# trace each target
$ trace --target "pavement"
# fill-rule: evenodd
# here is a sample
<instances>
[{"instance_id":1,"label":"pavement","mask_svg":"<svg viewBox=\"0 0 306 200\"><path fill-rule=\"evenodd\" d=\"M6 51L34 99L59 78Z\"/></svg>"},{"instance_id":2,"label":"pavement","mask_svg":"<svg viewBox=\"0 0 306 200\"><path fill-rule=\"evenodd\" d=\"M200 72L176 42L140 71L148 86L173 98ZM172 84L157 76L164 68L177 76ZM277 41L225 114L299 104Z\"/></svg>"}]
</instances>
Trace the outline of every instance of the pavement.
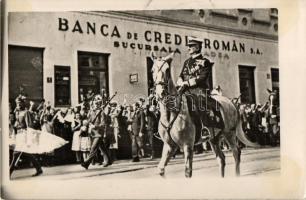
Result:
<instances>
[{"instance_id":1,"label":"pavement","mask_svg":"<svg viewBox=\"0 0 306 200\"><path fill-rule=\"evenodd\" d=\"M49 167L43 167L43 175L36 177L31 177L31 175L35 173L35 168L16 170L10 178L15 181L30 180L60 180L83 179L105 177L127 177L129 178L149 176L156 176L157 172L156 168L160 159L158 158L152 160L149 158L143 158L138 162L131 162L131 160L116 160L111 166L105 167L101 165L90 165L88 170L86 170L78 164L74 164ZM280 151L279 146L275 148L245 149L243 149L241 157L242 159L241 165L247 166L249 167L245 167L242 175L248 176L249 175L272 174L272 175L279 174L280 170ZM211 174L218 173L218 164L214 154L210 151L194 155L194 171L200 170L204 173ZM180 176L184 173L182 168L184 164L183 155L179 153L176 158L171 160L168 166L170 172L176 176ZM232 153L229 151L224 151L227 158L227 166L231 166L232 169L234 165L234 161L232 158ZM213 169L214 173L211 173Z\"/></svg>"}]
</instances>

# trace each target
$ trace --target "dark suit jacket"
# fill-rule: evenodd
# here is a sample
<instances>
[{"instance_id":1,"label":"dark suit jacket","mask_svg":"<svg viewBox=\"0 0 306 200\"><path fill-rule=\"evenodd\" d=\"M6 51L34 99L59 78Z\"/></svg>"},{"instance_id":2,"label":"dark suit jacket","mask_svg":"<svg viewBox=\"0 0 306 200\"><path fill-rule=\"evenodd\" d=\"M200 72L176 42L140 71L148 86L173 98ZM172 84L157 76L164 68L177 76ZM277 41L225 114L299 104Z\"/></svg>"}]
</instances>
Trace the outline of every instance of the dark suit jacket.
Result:
<instances>
[{"instance_id":1,"label":"dark suit jacket","mask_svg":"<svg viewBox=\"0 0 306 200\"><path fill-rule=\"evenodd\" d=\"M142 109L138 109L134 114L132 124L132 130L134 135L138 136L140 131L141 132L144 133L145 129L145 115Z\"/></svg>"}]
</instances>

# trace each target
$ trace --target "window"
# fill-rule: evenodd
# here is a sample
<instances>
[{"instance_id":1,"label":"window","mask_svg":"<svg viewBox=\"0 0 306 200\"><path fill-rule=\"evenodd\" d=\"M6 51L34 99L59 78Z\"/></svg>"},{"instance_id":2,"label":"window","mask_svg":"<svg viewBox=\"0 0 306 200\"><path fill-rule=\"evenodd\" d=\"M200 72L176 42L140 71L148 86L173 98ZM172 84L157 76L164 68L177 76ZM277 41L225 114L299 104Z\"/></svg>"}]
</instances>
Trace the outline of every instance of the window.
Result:
<instances>
[{"instance_id":1,"label":"window","mask_svg":"<svg viewBox=\"0 0 306 200\"><path fill-rule=\"evenodd\" d=\"M108 93L108 62L109 54L98 53L88 52L79 51L78 54L78 70L79 78L78 76L79 94L79 102L81 99L81 95L86 95L89 90L93 90L91 91L96 94L101 92L102 88L103 89Z\"/></svg>"},{"instance_id":2,"label":"window","mask_svg":"<svg viewBox=\"0 0 306 200\"><path fill-rule=\"evenodd\" d=\"M8 54L9 58L9 95L10 101L14 102L14 100L22 91L30 100L38 102L43 99L43 49L41 48L26 47L16 46L9 45L9 50Z\"/></svg>"},{"instance_id":3,"label":"window","mask_svg":"<svg viewBox=\"0 0 306 200\"><path fill-rule=\"evenodd\" d=\"M251 104L256 102L255 98L254 75L254 71L255 67L249 66L239 66L239 79L240 87L241 99L241 103L246 104Z\"/></svg>"},{"instance_id":4,"label":"window","mask_svg":"<svg viewBox=\"0 0 306 200\"><path fill-rule=\"evenodd\" d=\"M71 91L71 85L70 87L71 81L70 82L71 77L70 72L70 67L68 66L55 66L55 73L54 77L55 81L54 87L55 85L55 106L70 106L71 104L71 95L70 97Z\"/></svg>"},{"instance_id":5,"label":"window","mask_svg":"<svg viewBox=\"0 0 306 200\"><path fill-rule=\"evenodd\" d=\"M272 87L273 92L275 90L277 90L279 93L279 69L272 68L271 71Z\"/></svg>"}]
</instances>

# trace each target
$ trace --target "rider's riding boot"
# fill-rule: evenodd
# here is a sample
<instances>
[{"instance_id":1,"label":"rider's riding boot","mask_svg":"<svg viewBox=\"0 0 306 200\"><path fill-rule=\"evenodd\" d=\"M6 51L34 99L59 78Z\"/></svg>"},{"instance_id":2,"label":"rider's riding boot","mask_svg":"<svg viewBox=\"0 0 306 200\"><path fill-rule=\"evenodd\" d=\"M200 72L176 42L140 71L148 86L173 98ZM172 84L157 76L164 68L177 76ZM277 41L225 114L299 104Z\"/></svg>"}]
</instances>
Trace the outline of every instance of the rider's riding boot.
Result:
<instances>
[{"instance_id":1,"label":"rider's riding boot","mask_svg":"<svg viewBox=\"0 0 306 200\"><path fill-rule=\"evenodd\" d=\"M204 114L206 115L205 117L203 113L200 118L200 119L202 127L201 130L201 140L205 141L211 138L210 132L209 131L207 127L209 123L208 120L209 122L208 118L208 114L206 113Z\"/></svg>"}]
</instances>

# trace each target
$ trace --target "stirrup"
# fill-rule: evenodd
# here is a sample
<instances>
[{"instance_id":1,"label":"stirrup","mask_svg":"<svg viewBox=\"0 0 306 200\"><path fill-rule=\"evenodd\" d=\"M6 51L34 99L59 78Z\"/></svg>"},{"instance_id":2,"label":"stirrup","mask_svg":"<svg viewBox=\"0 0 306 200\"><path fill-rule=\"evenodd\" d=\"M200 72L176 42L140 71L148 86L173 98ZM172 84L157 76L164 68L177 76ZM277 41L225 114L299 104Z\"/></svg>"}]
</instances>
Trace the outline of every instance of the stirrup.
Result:
<instances>
[{"instance_id":1,"label":"stirrup","mask_svg":"<svg viewBox=\"0 0 306 200\"><path fill-rule=\"evenodd\" d=\"M209 129L205 126L203 126L201 130L201 139L204 139L212 137L211 136Z\"/></svg>"},{"instance_id":2,"label":"stirrup","mask_svg":"<svg viewBox=\"0 0 306 200\"><path fill-rule=\"evenodd\" d=\"M201 134L200 132L201 135L200 139L194 144L197 145L198 145L208 141L212 138L209 130L206 126L203 126L201 130ZM206 132L208 133L205 133Z\"/></svg>"}]
</instances>

